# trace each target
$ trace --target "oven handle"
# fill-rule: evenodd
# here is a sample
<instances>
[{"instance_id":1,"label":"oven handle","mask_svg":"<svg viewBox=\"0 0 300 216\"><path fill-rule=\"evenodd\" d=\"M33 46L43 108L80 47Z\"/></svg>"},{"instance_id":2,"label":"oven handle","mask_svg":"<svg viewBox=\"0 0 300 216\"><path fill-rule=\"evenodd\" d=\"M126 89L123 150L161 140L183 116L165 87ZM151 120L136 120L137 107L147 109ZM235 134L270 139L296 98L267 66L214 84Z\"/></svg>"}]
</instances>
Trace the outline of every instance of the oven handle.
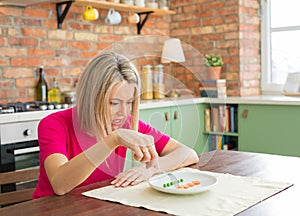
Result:
<instances>
[{"instance_id":1,"label":"oven handle","mask_svg":"<svg viewBox=\"0 0 300 216\"><path fill-rule=\"evenodd\" d=\"M37 147L30 147L22 149L15 149L13 150L14 154L14 155L29 154L27 153L39 152L39 146L35 146Z\"/></svg>"}]
</instances>

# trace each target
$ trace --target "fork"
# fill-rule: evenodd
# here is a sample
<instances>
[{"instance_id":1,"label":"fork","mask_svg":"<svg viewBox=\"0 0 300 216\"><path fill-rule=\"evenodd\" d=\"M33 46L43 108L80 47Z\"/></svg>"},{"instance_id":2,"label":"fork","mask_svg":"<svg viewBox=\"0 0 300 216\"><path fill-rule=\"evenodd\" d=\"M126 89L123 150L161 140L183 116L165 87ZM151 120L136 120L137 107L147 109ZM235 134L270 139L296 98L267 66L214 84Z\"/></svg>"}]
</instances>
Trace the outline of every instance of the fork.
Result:
<instances>
[{"instance_id":1,"label":"fork","mask_svg":"<svg viewBox=\"0 0 300 216\"><path fill-rule=\"evenodd\" d=\"M175 175L169 172L168 172L161 170L159 163L157 161L157 169L158 169L160 173L167 175L171 181L172 182L174 183L175 187L178 187L180 182Z\"/></svg>"},{"instance_id":2,"label":"fork","mask_svg":"<svg viewBox=\"0 0 300 216\"><path fill-rule=\"evenodd\" d=\"M178 187L180 182L175 175L169 172L163 172L164 174L168 174L167 175L171 181L172 182L173 182L176 188Z\"/></svg>"},{"instance_id":3,"label":"fork","mask_svg":"<svg viewBox=\"0 0 300 216\"><path fill-rule=\"evenodd\" d=\"M180 182L175 175L169 172L168 172L161 170L160 166L157 160L152 160L154 161L146 162L146 165L147 167L156 166L157 170L158 168L159 173L161 173L167 175L171 181L176 186L174 187L178 187Z\"/></svg>"}]
</instances>

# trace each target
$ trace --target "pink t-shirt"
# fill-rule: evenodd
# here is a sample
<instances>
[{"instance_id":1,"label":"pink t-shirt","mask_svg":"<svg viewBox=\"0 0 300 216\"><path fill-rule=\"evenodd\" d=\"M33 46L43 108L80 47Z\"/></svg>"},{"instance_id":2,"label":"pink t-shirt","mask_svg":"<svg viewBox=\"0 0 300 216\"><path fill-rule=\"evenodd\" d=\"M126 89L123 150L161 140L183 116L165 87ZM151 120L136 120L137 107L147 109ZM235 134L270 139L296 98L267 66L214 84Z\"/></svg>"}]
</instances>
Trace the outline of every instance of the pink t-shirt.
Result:
<instances>
[{"instance_id":1,"label":"pink t-shirt","mask_svg":"<svg viewBox=\"0 0 300 216\"><path fill-rule=\"evenodd\" d=\"M71 108L69 109L57 112L50 115L41 120L38 127L38 138L40 149L40 174L37 186L33 195L33 199L45 196L53 195L54 193L45 171L44 164L45 159L50 155L56 153L60 153L66 156L69 160L93 145L97 142L96 138L90 136L79 128L76 112L76 108ZM77 187L113 178L118 174L123 171L126 158L126 154L127 148L119 145L111 154L85 181ZM149 125L139 120L139 127L138 131L144 134L153 135L156 149L159 155L160 154L170 138L170 137L153 128ZM129 126L130 116L129 116L123 128L128 128Z\"/></svg>"}]
</instances>

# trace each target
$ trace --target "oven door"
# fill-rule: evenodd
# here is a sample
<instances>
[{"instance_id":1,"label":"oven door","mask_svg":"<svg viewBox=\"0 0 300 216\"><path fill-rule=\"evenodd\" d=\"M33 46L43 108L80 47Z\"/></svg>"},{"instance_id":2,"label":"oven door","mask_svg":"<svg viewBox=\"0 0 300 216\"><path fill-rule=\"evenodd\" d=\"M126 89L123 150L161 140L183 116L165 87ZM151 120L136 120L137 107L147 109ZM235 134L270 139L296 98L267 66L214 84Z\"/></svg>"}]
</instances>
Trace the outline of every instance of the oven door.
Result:
<instances>
[{"instance_id":1,"label":"oven door","mask_svg":"<svg viewBox=\"0 0 300 216\"><path fill-rule=\"evenodd\" d=\"M1 146L0 172L6 172L23 169L39 166L39 149L37 139L32 141L21 142L2 145ZM37 182L24 182L17 185L15 184L9 184L1 186L1 192L8 192L17 190L20 188L31 188L35 186Z\"/></svg>"}]
</instances>

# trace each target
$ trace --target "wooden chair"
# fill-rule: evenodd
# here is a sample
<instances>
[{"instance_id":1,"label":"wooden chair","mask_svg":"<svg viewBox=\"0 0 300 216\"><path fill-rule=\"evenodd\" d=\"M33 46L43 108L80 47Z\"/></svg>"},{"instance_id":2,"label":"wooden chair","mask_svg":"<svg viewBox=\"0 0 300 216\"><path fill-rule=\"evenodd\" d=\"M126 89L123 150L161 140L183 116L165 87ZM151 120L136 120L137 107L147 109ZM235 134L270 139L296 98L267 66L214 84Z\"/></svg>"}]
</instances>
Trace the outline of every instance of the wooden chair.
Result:
<instances>
[{"instance_id":1,"label":"wooden chair","mask_svg":"<svg viewBox=\"0 0 300 216\"><path fill-rule=\"evenodd\" d=\"M0 173L0 185L30 181L37 180L39 175L39 168L32 168L30 169L20 170L8 172ZM0 193L0 206L13 204L26 201L32 199L32 195L35 189L36 188L31 188L27 189L22 189L15 191L10 192Z\"/></svg>"}]
</instances>

